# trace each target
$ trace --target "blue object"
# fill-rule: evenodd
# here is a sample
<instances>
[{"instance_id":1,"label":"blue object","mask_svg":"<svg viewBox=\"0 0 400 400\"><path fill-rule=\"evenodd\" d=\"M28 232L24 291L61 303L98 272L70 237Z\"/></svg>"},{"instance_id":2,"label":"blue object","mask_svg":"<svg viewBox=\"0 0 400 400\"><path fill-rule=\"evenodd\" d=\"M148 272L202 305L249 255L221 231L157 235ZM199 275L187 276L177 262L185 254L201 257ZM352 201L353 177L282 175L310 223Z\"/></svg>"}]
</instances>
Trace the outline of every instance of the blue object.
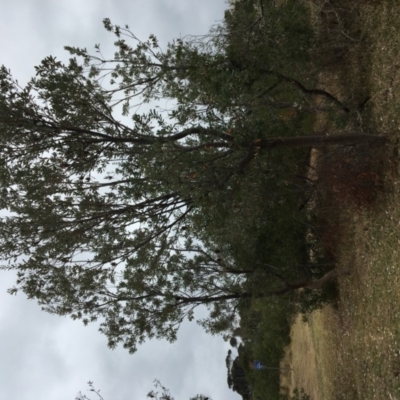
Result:
<instances>
[{"instance_id":1,"label":"blue object","mask_svg":"<svg viewBox=\"0 0 400 400\"><path fill-rule=\"evenodd\" d=\"M262 362L260 361L254 361L254 368L258 370L260 370L264 368L264 366Z\"/></svg>"}]
</instances>

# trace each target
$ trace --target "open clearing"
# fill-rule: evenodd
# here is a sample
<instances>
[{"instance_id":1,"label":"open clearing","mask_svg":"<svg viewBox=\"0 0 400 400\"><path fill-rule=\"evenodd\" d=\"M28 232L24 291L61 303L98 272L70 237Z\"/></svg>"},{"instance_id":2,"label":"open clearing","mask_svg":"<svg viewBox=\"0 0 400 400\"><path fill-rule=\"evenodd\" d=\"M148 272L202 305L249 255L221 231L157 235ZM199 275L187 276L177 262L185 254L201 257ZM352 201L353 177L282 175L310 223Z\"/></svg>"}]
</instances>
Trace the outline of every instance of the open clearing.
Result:
<instances>
[{"instance_id":1,"label":"open clearing","mask_svg":"<svg viewBox=\"0 0 400 400\"><path fill-rule=\"evenodd\" d=\"M394 142L387 151L384 189L373 206L362 209L355 209L339 203L340 215L338 223L342 227L340 242L336 250L338 268L351 268L351 275L339 279L340 294L337 307L330 306L312 316L308 324L304 324L299 317L292 328L292 342L282 363L289 365L293 370L282 374L281 383L292 388L304 388L313 400L324 399L400 399L400 174L397 143L400 133L400 0L375 1L327 0L315 2L315 7L331 5L332 12L340 11L341 6L350 9L362 41L355 40L349 35L350 50L346 54L346 73L341 77L343 86L347 85L354 91L367 89L371 96L367 111L368 125L363 127L387 136ZM336 29L342 29L339 23Z\"/></svg>"}]
</instances>

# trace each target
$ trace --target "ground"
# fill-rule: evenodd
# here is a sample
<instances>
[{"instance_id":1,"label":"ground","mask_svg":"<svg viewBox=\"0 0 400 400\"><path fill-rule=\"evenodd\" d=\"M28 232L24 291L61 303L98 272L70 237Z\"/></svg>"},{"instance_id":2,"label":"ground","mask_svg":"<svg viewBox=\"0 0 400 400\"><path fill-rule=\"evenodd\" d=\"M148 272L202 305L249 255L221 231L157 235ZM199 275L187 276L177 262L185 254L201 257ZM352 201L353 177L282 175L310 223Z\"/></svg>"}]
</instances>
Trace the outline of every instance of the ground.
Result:
<instances>
[{"instance_id":1,"label":"ground","mask_svg":"<svg viewBox=\"0 0 400 400\"><path fill-rule=\"evenodd\" d=\"M326 0L312 3L340 16L340 8L350 10L359 38L355 38L339 22L334 29L348 36L349 48L345 56L347 64L346 70L326 76L327 87L343 95L346 84L351 90L368 93L371 97L367 110L367 115L359 122L363 128L389 137L392 142L387 148L384 158L385 168L381 191L372 203L365 207L356 206L344 198L336 204L340 210L337 224L340 228L340 241L334 241L337 267L351 269L351 275L339 278L339 298L337 303L311 315L308 323L303 323L300 315L291 329L292 341L281 364L292 369L281 374L281 385L291 389L303 387L312 399L336 400L343 399L400 399L400 173L397 143L400 133L400 0L367 1ZM332 76L337 77L342 86L335 81Z\"/></svg>"}]
</instances>

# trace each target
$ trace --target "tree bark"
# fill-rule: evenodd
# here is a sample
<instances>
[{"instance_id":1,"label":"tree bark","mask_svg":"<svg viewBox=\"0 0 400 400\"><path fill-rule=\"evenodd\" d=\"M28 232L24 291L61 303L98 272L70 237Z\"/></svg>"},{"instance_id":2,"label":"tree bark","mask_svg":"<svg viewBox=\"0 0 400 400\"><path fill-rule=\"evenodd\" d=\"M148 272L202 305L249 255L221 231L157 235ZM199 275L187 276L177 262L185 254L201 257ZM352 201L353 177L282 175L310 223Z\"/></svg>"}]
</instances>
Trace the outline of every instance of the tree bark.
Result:
<instances>
[{"instance_id":1,"label":"tree bark","mask_svg":"<svg viewBox=\"0 0 400 400\"><path fill-rule=\"evenodd\" d=\"M274 291L274 295L283 295L290 292L300 289L307 289L314 290L321 289L324 285L340 276L346 275L350 275L350 269L337 269L335 268L328 272L317 280L313 281L303 281L292 284L286 282L286 287L275 292Z\"/></svg>"},{"instance_id":2,"label":"tree bark","mask_svg":"<svg viewBox=\"0 0 400 400\"><path fill-rule=\"evenodd\" d=\"M338 145L352 145L369 143L377 145L381 145L391 142L388 138L384 136L365 134L338 134L326 135L321 132L321 134L316 134L307 136L271 138L272 139L259 140L254 143L255 148L259 147L261 149L291 148L304 147L326 147Z\"/></svg>"},{"instance_id":3,"label":"tree bark","mask_svg":"<svg viewBox=\"0 0 400 400\"><path fill-rule=\"evenodd\" d=\"M251 162L260 150L267 150L283 148L298 148L302 147L315 148L320 148L341 145L353 145L370 143L378 146L390 143L390 140L384 136L365 134L337 134L327 135L326 132L322 132L312 135L293 137L277 137L269 139L257 139L251 144L248 151L242 159L236 164L236 169L243 171L246 166Z\"/></svg>"}]
</instances>

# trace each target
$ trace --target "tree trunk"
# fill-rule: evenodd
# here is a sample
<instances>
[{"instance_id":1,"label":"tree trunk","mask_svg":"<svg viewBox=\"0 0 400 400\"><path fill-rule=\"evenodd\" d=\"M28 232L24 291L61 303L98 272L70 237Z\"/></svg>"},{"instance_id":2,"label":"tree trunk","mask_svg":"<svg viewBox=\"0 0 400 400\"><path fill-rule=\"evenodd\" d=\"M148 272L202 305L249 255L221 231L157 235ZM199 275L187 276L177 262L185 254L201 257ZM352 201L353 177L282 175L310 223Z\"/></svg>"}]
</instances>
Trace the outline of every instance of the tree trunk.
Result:
<instances>
[{"instance_id":1,"label":"tree trunk","mask_svg":"<svg viewBox=\"0 0 400 400\"><path fill-rule=\"evenodd\" d=\"M284 137L261 140L257 140L254 144L254 148L267 149L286 148L309 147L325 147L339 145L352 145L369 143L377 145L381 145L391 142L387 137L367 134L338 134L326 135L322 133L321 134L305 136L293 137L284 138Z\"/></svg>"},{"instance_id":2,"label":"tree trunk","mask_svg":"<svg viewBox=\"0 0 400 400\"><path fill-rule=\"evenodd\" d=\"M304 281L293 283L295 284L286 283L286 286L284 288L274 292L274 295L281 295L300 289L307 289L314 290L321 289L324 285L340 276L345 275L350 275L350 269L337 269L335 268L327 273L317 280L313 281Z\"/></svg>"},{"instance_id":3,"label":"tree trunk","mask_svg":"<svg viewBox=\"0 0 400 400\"><path fill-rule=\"evenodd\" d=\"M312 135L293 137L282 137L267 139L258 139L253 142L245 156L240 160L236 166L237 169L241 171L254 159L259 150L266 150L282 148L299 148L301 147L316 148L326 147L340 145L353 145L370 143L378 146L390 143L390 140L384 136L365 134L337 134L327 135L326 132L322 132ZM228 179L233 172L226 178Z\"/></svg>"}]
</instances>

